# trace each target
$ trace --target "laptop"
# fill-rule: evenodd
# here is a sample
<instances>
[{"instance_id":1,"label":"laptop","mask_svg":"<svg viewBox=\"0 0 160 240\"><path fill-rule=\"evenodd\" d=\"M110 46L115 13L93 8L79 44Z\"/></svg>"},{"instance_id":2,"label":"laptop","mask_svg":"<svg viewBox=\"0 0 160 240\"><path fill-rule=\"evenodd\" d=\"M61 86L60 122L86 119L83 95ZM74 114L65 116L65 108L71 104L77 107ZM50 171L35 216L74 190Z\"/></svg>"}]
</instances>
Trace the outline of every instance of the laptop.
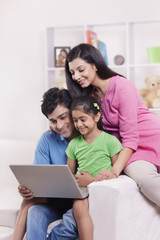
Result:
<instances>
[{"instance_id":1,"label":"laptop","mask_svg":"<svg viewBox=\"0 0 160 240\"><path fill-rule=\"evenodd\" d=\"M88 191L87 187L79 187L73 175L68 166L69 165L9 165L16 178L21 186L24 186L31 190L34 196L35 197L58 198L65 198L82 199L88 196Z\"/></svg>"}]
</instances>

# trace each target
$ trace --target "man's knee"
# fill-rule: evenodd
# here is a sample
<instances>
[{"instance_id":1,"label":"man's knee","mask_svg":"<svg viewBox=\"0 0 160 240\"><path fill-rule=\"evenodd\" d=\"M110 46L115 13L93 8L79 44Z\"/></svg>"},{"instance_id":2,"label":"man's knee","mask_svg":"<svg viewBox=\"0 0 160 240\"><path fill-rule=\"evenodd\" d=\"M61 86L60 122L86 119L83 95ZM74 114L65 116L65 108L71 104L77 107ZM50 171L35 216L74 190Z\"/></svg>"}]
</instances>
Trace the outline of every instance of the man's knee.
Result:
<instances>
[{"instance_id":1,"label":"man's knee","mask_svg":"<svg viewBox=\"0 0 160 240\"><path fill-rule=\"evenodd\" d=\"M30 222L32 222L35 218L38 219L38 216L40 212L39 211L39 206L38 205L34 205L30 207L28 211L27 220Z\"/></svg>"}]
</instances>

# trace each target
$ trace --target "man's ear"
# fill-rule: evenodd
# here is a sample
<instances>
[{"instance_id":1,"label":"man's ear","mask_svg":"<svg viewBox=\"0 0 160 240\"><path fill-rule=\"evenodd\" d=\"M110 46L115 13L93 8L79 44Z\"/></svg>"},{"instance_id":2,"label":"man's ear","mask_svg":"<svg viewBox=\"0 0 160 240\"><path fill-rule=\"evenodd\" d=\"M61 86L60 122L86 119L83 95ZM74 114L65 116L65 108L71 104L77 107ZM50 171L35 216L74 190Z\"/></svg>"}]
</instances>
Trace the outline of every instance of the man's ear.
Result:
<instances>
[{"instance_id":1,"label":"man's ear","mask_svg":"<svg viewBox=\"0 0 160 240\"><path fill-rule=\"evenodd\" d=\"M97 123L98 122L101 116L100 110L95 117L94 115L94 118Z\"/></svg>"}]
</instances>

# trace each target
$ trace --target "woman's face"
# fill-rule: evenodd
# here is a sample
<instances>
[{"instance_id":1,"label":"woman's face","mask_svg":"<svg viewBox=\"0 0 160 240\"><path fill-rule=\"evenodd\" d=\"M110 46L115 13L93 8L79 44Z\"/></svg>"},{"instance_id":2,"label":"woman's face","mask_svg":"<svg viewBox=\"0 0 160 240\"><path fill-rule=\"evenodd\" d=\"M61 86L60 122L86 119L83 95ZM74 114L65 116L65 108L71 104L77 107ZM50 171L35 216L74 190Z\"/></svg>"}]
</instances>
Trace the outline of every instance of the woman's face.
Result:
<instances>
[{"instance_id":1,"label":"woman's face","mask_svg":"<svg viewBox=\"0 0 160 240\"><path fill-rule=\"evenodd\" d=\"M86 88L87 87L90 85L94 85L94 82L97 76L97 72L96 74L97 69L96 69L95 65L90 64L85 61L84 60L80 58L77 58L70 62L69 63L69 69L71 73L73 81L77 82L82 88Z\"/></svg>"}]
</instances>

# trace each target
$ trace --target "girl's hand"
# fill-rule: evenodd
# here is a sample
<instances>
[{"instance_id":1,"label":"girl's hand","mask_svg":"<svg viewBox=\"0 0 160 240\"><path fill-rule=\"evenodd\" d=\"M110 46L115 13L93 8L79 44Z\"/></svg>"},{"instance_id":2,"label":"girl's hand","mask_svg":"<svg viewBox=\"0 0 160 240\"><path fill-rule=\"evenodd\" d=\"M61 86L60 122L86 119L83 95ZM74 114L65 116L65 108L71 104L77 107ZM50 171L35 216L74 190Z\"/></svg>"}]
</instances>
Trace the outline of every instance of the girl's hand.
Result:
<instances>
[{"instance_id":1,"label":"girl's hand","mask_svg":"<svg viewBox=\"0 0 160 240\"><path fill-rule=\"evenodd\" d=\"M80 174L79 175L77 174L76 173L75 178L77 183L80 187L84 187L95 181L95 179L92 175L92 174L87 172L81 171L79 171Z\"/></svg>"},{"instance_id":2,"label":"girl's hand","mask_svg":"<svg viewBox=\"0 0 160 240\"><path fill-rule=\"evenodd\" d=\"M109 180L110 179L117 178L118 176L116 174L109 170L105 169L103 169L97 176L95 179L95 181Z\"/></svg>"}]
</instances>

